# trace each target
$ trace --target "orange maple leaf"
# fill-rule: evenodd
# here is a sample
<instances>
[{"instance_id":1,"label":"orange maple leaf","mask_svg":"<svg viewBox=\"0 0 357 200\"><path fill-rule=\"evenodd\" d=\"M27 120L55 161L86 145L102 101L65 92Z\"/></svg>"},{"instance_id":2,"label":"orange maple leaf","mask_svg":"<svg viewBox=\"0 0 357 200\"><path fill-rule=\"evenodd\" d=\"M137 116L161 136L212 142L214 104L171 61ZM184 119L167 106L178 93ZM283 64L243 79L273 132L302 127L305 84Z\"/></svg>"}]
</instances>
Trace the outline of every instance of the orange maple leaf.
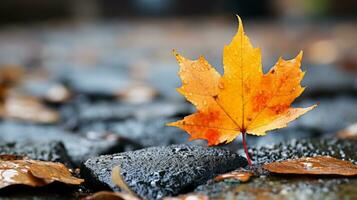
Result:
<instances>
[{"instance_id":1,"label":"orange maple leaf","mask_svg":"<svg viewBox=\"0 0 357 200\"><path fill-rule=\"evenodd\" d=\"M316 105L306 108L292 108L291 104L304 90L300 83L305 73L299 68L302 57L302 51L293 60L284 60L280 58L267 74L262 73L261 54L260 49L253 47L247 35L245 35L242 22L238 15L239 24L238 31L229 45L224 47L223 56L224 74L220 75L202 56L197 60L190 60L185 58L174 51L177 60L180 66L179 75L182 81L182 86L176 90L181 94L197 108L197 112L186 117L182 120L167 124L170 126L176 126L186 131L191 135L190 140L197 139L203 139L207 140L209 146L231 142L241 133L249 164L250 160L247 151L245 141L245 133L261 136L265 135L267 131L286 127L288 123L294 120L305 113L313 109Z\"/></svg>"}]
</instances>

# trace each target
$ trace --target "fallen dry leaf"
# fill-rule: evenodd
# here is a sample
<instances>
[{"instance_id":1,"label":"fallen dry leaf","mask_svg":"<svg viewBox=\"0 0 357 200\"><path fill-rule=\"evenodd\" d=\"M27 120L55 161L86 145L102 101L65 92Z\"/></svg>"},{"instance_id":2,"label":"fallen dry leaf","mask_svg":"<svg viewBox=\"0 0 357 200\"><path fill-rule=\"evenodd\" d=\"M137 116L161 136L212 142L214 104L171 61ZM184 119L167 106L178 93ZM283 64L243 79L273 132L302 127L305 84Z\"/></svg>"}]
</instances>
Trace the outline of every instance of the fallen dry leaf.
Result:
<instances>
[{"instance_id":1,"label":"fallen dry leaf","mask_svg":"<svg viewBox=\"0 0 357 200\"><path fill-rule=\"evenodd\" d=\"M341 160L327 156L318 156L316 157L311 157L298 159L294 160L290 160L279 162L270 163L263 166L263 168L271 172L283 174L303 174L326 175L337 175L352 176L357 175L357 165L355 165L350 162Z\"/></svg>"},{"instance_id":2,"label":"fallen dry leaf","mask_svg":"<svg viewBox=\"0 0 357 200\"><path fill-rule=\"evenodd\" d=\"M326 65L331 64L337 61L341 55L340 50L337 45L335 40L331 39L319 39L321 40L312 41L308 44L307 49L307 53L309 61L314 64L321 65Z\"/></svg>"},{"instance_id":3,"label":"fallen dry leaf","mask_svg":"<svg viewBox=\"0 0 357 200\"><path fill-rule=\"evenodd\" d=\"M337 137L339 138L346 139L357 139L357 123L355 123L351 125L337 133Z\"/></svg>"},{"instance_id":4,"label":"fallen dry leaf","mask_svg":"<svg viewBox=\"0 0 357 200\"><path fill-rule=\"evenodd\" d=\"M87 200L138 200L140 199L127 193L113 192L105 191L101 191L96 193L95 193L92 195L85 198Z\"/></svg>"},{"instance_id":5,"label":"fallen dry leaf","mask_svg":"<svg viewBox=\"0 0 357 200\"><path fill-rule=\"evenodd\" d=\"M59 121L59 115L56 111L46 107L40 100L34 97L20 96L10 96L6 98L6 99L1 112L1 116L5 118L16 119L25 121L29 121L39 123L53 123Z\"/></svg>"},{"instance_id":6,"label":"fallen dry leaf","mask_svg":"<svg viewBox=\"0 0 357 200\"><path fill-rule=\"evenodd\" d=\"M47 184L51 183L55 181L62 182L68 184L78 185L82 183L84 180L73 177L68 169L61 163L48 162L40 161L30 161L31 165L30 166L30 173L37 178L44 180Z\"/></svg>"},{"instance_id":7,"label":"fallen dry leaf","mask_svg":"<svg viewBox=\"0 0 357 200\"><path fill-rule=\"evenodd\" d=\"M125 90L121 91L118 93L119 99L125 102L132 103L136 103L136 104L140 103L144 103L152 101L156 96L157 98L158 93L154 88L146 84L139 84L139 83L127 87Z\"/></svg>"},{"instance_id":8,"label":"fallen dry leaf","mask_svg":"<svg viewBox=\"0 0 357 200\"><path fill-rule=\"evenodd\" d=\"M261 57L260 49L253 47L247 35L245 35L241 19L238 16L239 22L239 26L238 31L230 44L224 47L223 56L223 61L224 75L219 74L202 56L197 60L191 60L187 59L175 52L176 58L180 66L179 75L182 81L182 86L177 90L181 94L197 108L197 112L186 117L182 120L167 124L170 126L176 126L186 131L191 135L190 140L197 139L204 139L208 141L208 145L214 145L230 142L242 133L243 139L243 143L249 164L251 164L246 146L245 133L261 136L266 135L267 131L286 127L288 123L294 120L300 116L313 109L316 105L306 108L292 108L291 104L304 90L300 83L304 75L300 67L302 58L302 51L294 59L290 60L279 59L275 65L268 73L264 74L262 70Z\"/></svg>"},{"instance_id":9,"label":"fallen dry leaf","mask_svg":"<svg viewBox=\"0 0 357 200\"><path fill-rule=\"evenodd\" d=\"M0 69L0 103L3 103L7 95L9 89L18 83L21 78L23 77L24 73L22 68L18 66L1 66Z\"/></svg>"},{"instance_id":10,"label":"fallen dry leaf","mask_svg":"<svg viewBox=\"0 0 357 200\"><path fill-rule=\"evenodd\" d=\"M18 82L23 77L24 73L23 69L21 67L17 66L1 66L0 69L0 84L10 86L12 86Z\"/></svg>"},{"instance_id":11,"label":"fallen dry leaf","mask_svg":"<svg viewBox=\"0 0 357 200\"><path fill-rule=\"evenodd\" d=\"M25 157L21 155L4 154L3 154L0 154L0 161L4 161L17 160L21 160L25 159Z\"/></svg>"},{"instance_id":12,"label":"fallen dry leaf","mask_svg":"<svg viewBox=\"0 0 357 200\"><path fill-rule=\"evenodd\" d=\"M357 72L357 57L356 48L354 48L342 54L342 55L339 61L337 66L341 66L344 70L348 72L355 73Z\"/></svg>"},{"instance_id":13,"label":"fallen dry leaf","mask_svg":"<svg viewBox=\"0 0 357 200\"><path fill-rule=\"evenodd\" d=\"M24 158L22 159L18 157L9 155L1 156L0 165L0 189L12 185L18 185L18 184L31 186L34 187L38 187L46 185L56 181L64 183L73 185L77 185L81 184L84 180L73 177L67 167L60 163L48 162L35 160L31 160Z\"/></svg>"},{"instance_id":14,"label":"fallen dry leaf","mask_svg":"<svg viewBox=\"0 0 357 200\"><path fill-rule=\"evenodd\" d=\"M234 179L238 180L242 182L246 182L250 180L250 179L253 174L251 172L243 171L235 171L228 173L219 175L214 178L214 180L218 182L227 179Z\"/></svg>"}]
</instances>

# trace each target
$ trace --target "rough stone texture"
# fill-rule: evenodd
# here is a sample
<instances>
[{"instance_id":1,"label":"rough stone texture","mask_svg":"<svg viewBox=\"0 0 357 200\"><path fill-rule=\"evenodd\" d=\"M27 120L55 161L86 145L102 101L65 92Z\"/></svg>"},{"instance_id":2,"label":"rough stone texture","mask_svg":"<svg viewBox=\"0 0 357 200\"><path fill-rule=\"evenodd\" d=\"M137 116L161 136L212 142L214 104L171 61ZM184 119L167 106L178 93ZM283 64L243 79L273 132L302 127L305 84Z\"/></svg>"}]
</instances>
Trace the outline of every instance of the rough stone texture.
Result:
<instances>
[{"instance_id":1,"label":"rough stone texture","mask_svg":"<svg viewBox=\"0 0 357 200\"><path fill-rule=\"evenodd\" d=\"M89 138L79 134L70 133L60 129L59 127L51 126L28 125L16 123L8 122L2 122L0 125L0 140L7 142L33 142L35 143L40 142L61 141L67 149L69 156L73 159L74 163L79 165L82 162L86 160L90 157L96 156L107 153L120 152L124 150L126 145L132 145L129 142L120 140L120 138L111 135L107 135L107 137L101 137Z\"/></svg>"},{"instance_id":2,"label":"rough stone texture","mask_svg":"<svg viewBox=\"0 0 357 200\"><path fill-rule=\"evenodd\" d=\"M255 176L247 183L243 183L233 180L226 180L222 182L218 182L210 181L206 184L197 187L194 192L206 195L211 199L241 199L245 200L266 199L276 199L299 200L312 199L317 200L354 199L357 195L355 188L357 183L357 179L334 176L308 176L300 175L296 176L290 175L274 175L266 171L261 169L261 164L269 162L291 159L309 156L327 155L357 163L357 141L339 140L331 139L299 140L292 140L288 142L282 143L272 146L266 146L250 149L249 151L252 157L254 167L250 169L255 172Z\"/></svg>"},{"instance_id":3,"label":"rough stone texture","mask_svg":"<svg viewBox=\"0 0 357 200\"><path fill-rule=\"evenodd\" d=\"M268 162L279 161L289 159L294 159L304 157L312 157L320 155L325 156L330 156L341 159L347 160L357 164L357 141L351 140L340 140L332 138L328 138L324 139L315 139L311 140L307 139L299 140L295 140L295 139L285 143L281 143L273 146L268 146L257 148L252 148L248 150L255 164L263 164Z\"/></svg>"},{"instance_id":4,"label":"rough stone texture","mask_svg":"<svg viewBox=\"0 0 357 200\"><path fill-rule=\"evenodd\" d=\"M356 198L357 194L355 187L357 183L357 179L338 178L314 177L264 177L266 176L254 178L250 182L242 184L238 181L228 180L216 183L215 182L211 182L205 185L202 185L195 189L195 193L207 195L212 200L230 200L234 199L245 200L267 199L276 200L305 200L309 199L316 200L354 199Z\"/></svg>"},{"instance_id":5,"label":"rough stone texture","mask_svg":"<svg viewBox=\"0 0 357 200\"><path fill-rule=\"evenodd\" d=\"M60 162L66 164L66 165L71 167L72 163L63 144L60 142L51 141L53 142L40 142L36 143L28 142L4 143L0 144L0 154L5 154L18 155L25 156L31 159L38 160L57 162Z\"/></svg>"},{"instance_id":6,"label":"rough stone texture","mask_svg":"<svg viewBox=\"0 0 357 200\"><path fill-rule=\"evenodd\" d=\"M173 145L165 147L154 147L135 151L97 157L88 160L82 165L81 172L82 175L92 186L99 187L97 186L108 187L114 190L120 189L112 184L111 177L111 171L114 166L120 166L122 175L127 184L136 194L149 199L159 199L165 196L174 195L191 190L196 186L204 183L215 175L226 172L231 171L240 167L244 167L247 163L245 159L239 155L223 149L215 148L210 148L198 146L178 145Z\"/></svg>"}]
</instances>

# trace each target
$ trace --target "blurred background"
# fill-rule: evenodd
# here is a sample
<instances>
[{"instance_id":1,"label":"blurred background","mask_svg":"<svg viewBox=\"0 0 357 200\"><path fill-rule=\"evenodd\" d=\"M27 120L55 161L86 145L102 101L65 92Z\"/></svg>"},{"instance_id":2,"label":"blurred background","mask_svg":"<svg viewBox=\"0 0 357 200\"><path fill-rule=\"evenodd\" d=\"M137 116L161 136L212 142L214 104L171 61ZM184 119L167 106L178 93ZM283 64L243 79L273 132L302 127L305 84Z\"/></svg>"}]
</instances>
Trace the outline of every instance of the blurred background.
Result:
<instances>
[{"instance_id":1,"label":"blurred background","mask_svg":"<svg viewBox=\"0 0 357 200\"><path fill-rule=\"evenodd\" d=\"M314 137L356 137L357 107L357 0L253 0L248 1L226 0L217 1L197 0L193 1L185 0L73 0L0 0L0 78L1 112L2 120L0 124L1 139L5 141L18 140L11 135L20 132L37 132L46 128L46 132L59 131L76 134L82 137L99 140L109 133L136 141L143 138L140 145L149 146L186 142L187 135L174 128L164 126L165 122L172 121L193 111L192 107L174 90L181 84L177 74L178 66L172 54L172 49L176 49L184 56L192 59L202 55L222 72L222 50L224 45L229 43L237 28L236 13L243 18L246 32L255 46L262 48L264 70L269 69L281 56L287 59L295 57L300 50L304 51L303 67L307 72L303 84L308 86L305 93L296 102L296 106L304 106L320 103L319 107L293 123L289 128L276 131L263 139L248 136L249 143L260 144L270 144L295 138Z\"/></svg>"}]
</instances>

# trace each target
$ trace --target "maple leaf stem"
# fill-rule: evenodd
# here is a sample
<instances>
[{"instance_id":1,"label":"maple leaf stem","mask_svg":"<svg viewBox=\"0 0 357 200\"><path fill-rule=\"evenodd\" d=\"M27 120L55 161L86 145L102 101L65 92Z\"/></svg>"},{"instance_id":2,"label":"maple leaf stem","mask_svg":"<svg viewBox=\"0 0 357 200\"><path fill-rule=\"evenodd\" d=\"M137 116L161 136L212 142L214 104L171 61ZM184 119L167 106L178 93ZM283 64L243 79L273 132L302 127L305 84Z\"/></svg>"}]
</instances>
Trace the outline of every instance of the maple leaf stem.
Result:
<instances>
[{"instance_id":1,"label":"maple leaf stem","mask_svg":"<svg viewBox=\"0 0 357 200\"><path fill-rule=\"evenodd\" d=\"M246 133L244 130L242 133L242 137L243 145L246 156L249 166L252 166L252 162L249 155L246 141Z\"/></svg>"}]
</instances>

